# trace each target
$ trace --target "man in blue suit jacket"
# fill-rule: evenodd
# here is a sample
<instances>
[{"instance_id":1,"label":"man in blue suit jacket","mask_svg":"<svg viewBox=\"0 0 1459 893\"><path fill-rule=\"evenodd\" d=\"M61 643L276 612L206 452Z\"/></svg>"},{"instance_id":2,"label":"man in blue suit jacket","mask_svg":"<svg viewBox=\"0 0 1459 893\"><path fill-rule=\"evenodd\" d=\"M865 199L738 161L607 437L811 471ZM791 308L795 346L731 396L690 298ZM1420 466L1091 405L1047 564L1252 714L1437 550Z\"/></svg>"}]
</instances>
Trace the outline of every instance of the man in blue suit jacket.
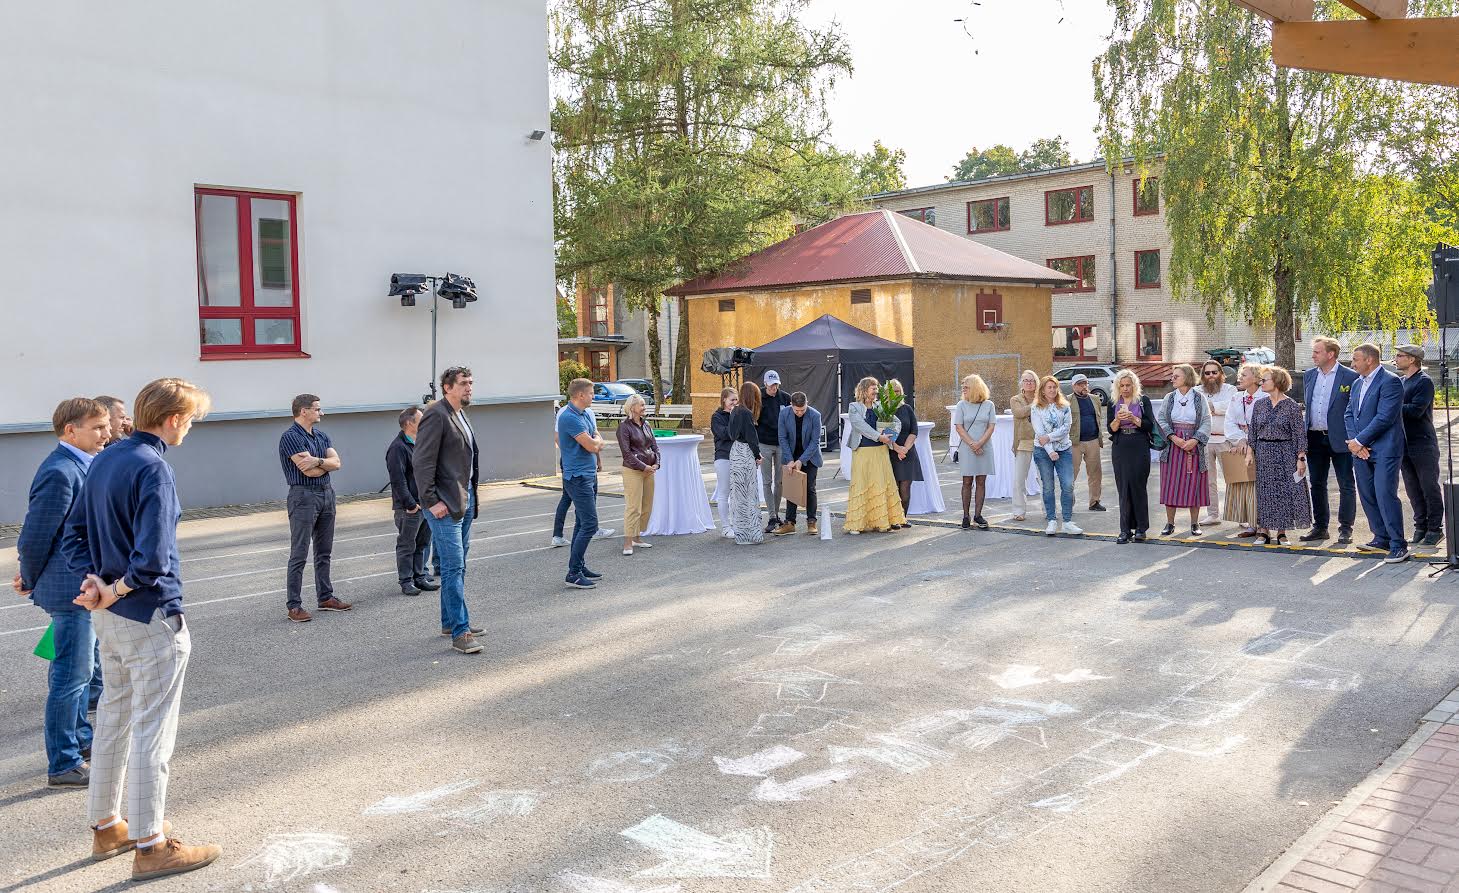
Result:
<instances>
[{"instance_id":1,"label":"man in blue suit jacket","mask_svg":"<svg viewBox=\"0 0 1459 893\"><path fill-rule=\"evenodd\" d=\"M1328 490L1328 470L1335 471L1339 492L1338 522L1339 528L1338 545L1351 544L1357 503L1352 456L1347 445L1349 436L1345 421L1352 388L1358 378L1357 373L1337 362L1341 345L1331 338L1314 338L1312 351L1314 366L1303 375L1304 397L1308 435L1307 451L1313 513L1313 528L1299 538L1303 543L1328 539L1330 512Z\"/></svg>"},{"instance_id":2,"label":"man in blue suit jacket","mask_svg":"<svg viewBox=\"0 0 1459 893\"><path fill-rule=\"evenodd\" d=\"M1381 366L1381 350L1374 344L1364 343L1353 350L1353 368L1360 376L1347 410L1348 449L1357 458L1356 469L1358 491L1374 537L1370 543L1359 547L1364 552L1387 552L1386 563L1396 563L1408 560L1409 552L1403 528L1403 511L1397 495L1400 466L1405 452L1405 431L1402 423L1403 385L1398 376Z\"/></svg>"},{"instance_id":3,"label":"man in blue suit jacket","mask_svg":"<svg viewBox=\"0 0 1459 893\"><path fill-rule=\"evenodd\" d=\"M796 392L790 396L790 405L781 408L778 419L778 437L780 453L789 468L806 473L807 480L806 533L814 535L818 533L816 514L816 476L823 462L820 444L822 429L821 413L809 405L804 392ZM796 529L797 505L787 500L786 521L771 532L778 536L793 534Z\"/></svg>"},{"instance_id":4,"label":"man in blue suit jacket","mask_svg":"<svg viewBox=\"0 0 1459 893\"><path fill-rule=\"evenodd\" d=\"M90 398L73 398L62 402L53 415L53 427L60 442L42 463L31 485L27 512L17 544L21 569L11 585L51 615L55 656L50 665L44 727L50 786L86 786L89 782L88 758L93 732L86 716L92 688L99 697L97 646L89 612L73 603L80 592L82 576L70 572L60 549L64 519L79 496L92 459L110 439L110 408Z\"/></svg>"}]
</instances>

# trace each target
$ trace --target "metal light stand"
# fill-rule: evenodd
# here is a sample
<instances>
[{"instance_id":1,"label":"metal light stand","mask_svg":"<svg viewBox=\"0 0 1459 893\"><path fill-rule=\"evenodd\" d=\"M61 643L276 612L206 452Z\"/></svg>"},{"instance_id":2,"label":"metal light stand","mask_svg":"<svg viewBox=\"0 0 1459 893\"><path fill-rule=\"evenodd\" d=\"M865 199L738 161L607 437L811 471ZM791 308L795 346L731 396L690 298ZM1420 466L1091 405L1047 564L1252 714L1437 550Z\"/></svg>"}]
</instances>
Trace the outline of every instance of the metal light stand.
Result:
<instances>
[{"instance_id":1,"label":"metal light stand","mask_svg":"<svg viewBox=\"0 0 1459 893\"><path fill-rule=\"evenodd\" d=\"M1456 549L1455 536L1459 521L1459 506L1454 506L1451 491L1454 477L1453 460L1452 410L1449 395L1449 354L1447 346L1447 331L1449 320L1445 318L1452 281L1447 284L1441 284L1441 280L1451 279L1452 274L1441 270L1439 256L1447 246L1441 244L1435 252L1435 273L1432 292L1439 309L1438 314L1441 333L1440 393L1444 395L1445 407L1445 441L1447 472L1445 486L1441 488L1444 500L1445 524L1445 560L1429 562L1429 566L1437 569L1428 574L1430 578L1459 567L1459 553Z\"/></svg>"},{"instance_id":2,"label":"metal light stand","mask_svg":"<svg viewBox=\"0 0 1459 893\"><path fill-rule=\"evenodd\" d=\"M439 297L438 292L440 277L429 275L425 278L431 283L432 304L430 309L431 319L431 369L428 387L428 394L422 397L423 404L433 403L437 398L437 314Z\"/></svg>"}]
</instances>

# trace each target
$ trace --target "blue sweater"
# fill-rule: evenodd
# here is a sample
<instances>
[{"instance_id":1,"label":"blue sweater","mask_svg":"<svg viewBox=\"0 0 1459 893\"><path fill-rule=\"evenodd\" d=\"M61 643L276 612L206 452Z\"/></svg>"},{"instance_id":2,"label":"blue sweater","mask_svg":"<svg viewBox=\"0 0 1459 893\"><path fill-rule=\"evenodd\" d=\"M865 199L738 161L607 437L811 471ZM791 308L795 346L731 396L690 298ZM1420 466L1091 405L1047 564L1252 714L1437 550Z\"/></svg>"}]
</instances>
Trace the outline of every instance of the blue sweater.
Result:
<instances>
[{"instance_id":1,"label":"blue sweater","mask_svg":"<svg viewBox=\"0 0 1459 893\"><path fill-rule=\"evenodd\" d=\"M163 458L167 446L158 438L144 432L136 432L124 441L104 450L93 462L81 495L67 516L63 549L71 572L79 576L94 572L109 584L121 578L134 590L115 602L108 610L128 619L147 624L159 608L165 617L183 613L176 530L181 512L173 471Z\"/></svg>"}]
</instances>

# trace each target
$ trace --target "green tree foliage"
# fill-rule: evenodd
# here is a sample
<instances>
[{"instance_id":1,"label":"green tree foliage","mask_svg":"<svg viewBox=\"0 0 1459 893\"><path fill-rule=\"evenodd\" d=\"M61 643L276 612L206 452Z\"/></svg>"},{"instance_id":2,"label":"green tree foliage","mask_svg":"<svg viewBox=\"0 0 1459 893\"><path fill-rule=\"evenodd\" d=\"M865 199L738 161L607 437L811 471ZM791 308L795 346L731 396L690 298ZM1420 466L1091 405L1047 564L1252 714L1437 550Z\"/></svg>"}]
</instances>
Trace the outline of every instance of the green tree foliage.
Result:
<instances>
[{"instance_id":1,"label":"green tree foliage","mask_svg":"<svg viewBox=\"0 0 1459 893\"><path fill-rule=\"evenodd\" d=\"M838 152L826 143L825 97L837 78L851 72L850 56L839 32L805 27L798 15L807 0L555 0L552 7L555 153L555 212L560 277L616 283L629 307L649 310L650 368L660 368L658 322L663 289L680 281L723 268L733 260L792 233L795 220L821 220L857 202L869 187L899 181L901 155L879 146L866 156ZM677 393L688 394L688 334L682 302L672 385Z\"/></svg>"},{"instance_id":2,"label":"green tree foliage","mask_svg":"<svg viewBox=\"0 0 1459 893\"><path fill-rule=\"evenodd\" d=\"M986 150L980 150L975 147L956 165L949 181L973 180L1001 175L1040 171L1074 164L1066 142L1060 135L1055 137L1036 140L1021 153L1006 145L998 144Z\"/></svg>"},{"instance_id":3,"label":"green tree foliage","mask_svg":"<svg viewBox=\"0 0 1459 893\"><path fill-rule=\"evenodd\" d=\"M1295 366L1295 321L1315 308L1322 328L1339 332L1379 318L1389 327L1428 321L1422 289L1433 230L1412 183L1393 175L1376 148L1397 117L1394 87L1376 80L1278 68L1271 62L1270 25L1228 0L1110 0L1116 15L1115 38L1093 67L1102 116L1101 141L1106 159L1135 156L1137 167L1159 152L1165 155L1160 185L1173 244L1170 268L1174 295L1202 302L1211 317L1219 309L1256 322L1273 322L1278 364ZM1334 0L1318 0L1318 18L1346 18L1351 16Z\"/></svg>"},{"instance_id":4,"label":"green tree foliage","mask_svg":"<svg viewBox=\"0 0 1459 893\"><path fill-rule=\"evenodd\" d=\"M578 378L591 378L591 372L588 367L577 361L571 359L559 361L560 394L567 395L570 382Z\"/></svg>"},{"instance_id":5,"label":"green tree foliage","mask_svg":"<svg viewBox=\"0 0 1459 893\"><path fill-rule=\"evenodd\" d=\"M904 189L907 184L904 168L906 157L905 151L900 149L889 149L879 140L874 142L873 148L870 152L853 156L853 162L856 181L855 191L860 197Z\"/></svg>"},{"instance_id":6,"label":"green tree foliage","mask_svg":"<svg viewBox=\"0 0 1459 893\"><path fill-rule=\"evenodd\" d=\"M559 295L556 300L556 305L558 332L558 337L562 338L575 337L578 333L578 321L576 312L572 302L566 297Z\"/></svg>"}]
</instances>

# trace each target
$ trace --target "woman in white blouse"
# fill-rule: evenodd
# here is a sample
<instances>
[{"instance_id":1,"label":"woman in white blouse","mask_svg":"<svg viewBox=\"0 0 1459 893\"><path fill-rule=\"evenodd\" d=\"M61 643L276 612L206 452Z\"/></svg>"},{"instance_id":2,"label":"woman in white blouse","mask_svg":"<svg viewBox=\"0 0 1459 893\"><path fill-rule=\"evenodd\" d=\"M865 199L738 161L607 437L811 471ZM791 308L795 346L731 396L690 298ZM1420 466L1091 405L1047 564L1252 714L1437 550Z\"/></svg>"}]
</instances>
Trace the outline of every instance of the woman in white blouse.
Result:
<instances>
[{"instance_id":1,"label":"woman in white blouse","mask_svg":"<svg viewBox=\"0 0 1459 893\"><path fill-rule=\"evenodd\" d=\"M1227 406L1225 422L1225 436L1233 452L1244 452L1248 443L1252 409L1257 400L1267 399L1267 395L1259 390L1260 366L1248 363L1241 366L1237 376L1237 393ZM1245 539L1256 536L1256 486L1254 481L1227 483L1226 503L1223 519L1243 525L1237 536Z\"/></svg>"},{"instance_id":2,"label":"woman in white blouse","mask_svg":"<svg viewBox=\"0 0 1459 893\"><path fill-rule=\"evenodd\" d=\"M1046 519L1046 535L1052 536L1060 532L1077 536L1084 532L1072 522L1074 481L1071 434L1072 419L1070 407L1062 393L1057 379L1048 375L1041 381L1035 406L1030 410L1035 439L1033 457L1039 471ZM1062 511L1062 524L1055 516L1054 477L1058 478L1060 507Z\"/></svg>"}]
</instances>

